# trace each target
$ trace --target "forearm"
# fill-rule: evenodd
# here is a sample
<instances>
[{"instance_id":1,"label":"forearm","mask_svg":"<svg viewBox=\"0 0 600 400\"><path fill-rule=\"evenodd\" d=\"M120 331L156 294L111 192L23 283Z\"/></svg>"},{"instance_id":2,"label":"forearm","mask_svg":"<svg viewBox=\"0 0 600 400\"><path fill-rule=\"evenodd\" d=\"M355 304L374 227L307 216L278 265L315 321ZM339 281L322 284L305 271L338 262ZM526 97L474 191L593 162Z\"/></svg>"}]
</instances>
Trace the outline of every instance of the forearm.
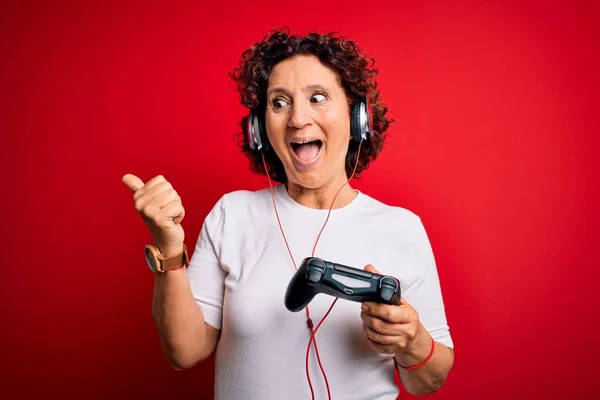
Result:
<instances>
[{"instance_id":1,"label":"forearm","mask_svg":"<svg viewBox=\"0 0 600 400\"><path fill-rule=\"evenodd\" d=\"M425 365L413 370L407 370L398 366L400 378L405 389L410 393L414 395L425 395L439 390L444 383L454 361L454 354L453 350L436 341L433 355ZM402 366L411 366L419 363L426 359L431 350L432 338L420 323L420 333L417 340L410 350L403 354L397 354L395 358Z\"/></svg>"},{"instance_id":2,"label":"forearm","mask_svg":"<svg viewBox=\"0 0 600 400\"><path fill-rule=\"evenodd\" d=\"M156 274L153 294L152 311L155 324L158 331L163 349L168 360L175 369L189 368L205 357L204 352L206 337L206 327L201 309L195 301L191 291L186 269L182 268L177 270Z\"/></svg>"}]
</instances>

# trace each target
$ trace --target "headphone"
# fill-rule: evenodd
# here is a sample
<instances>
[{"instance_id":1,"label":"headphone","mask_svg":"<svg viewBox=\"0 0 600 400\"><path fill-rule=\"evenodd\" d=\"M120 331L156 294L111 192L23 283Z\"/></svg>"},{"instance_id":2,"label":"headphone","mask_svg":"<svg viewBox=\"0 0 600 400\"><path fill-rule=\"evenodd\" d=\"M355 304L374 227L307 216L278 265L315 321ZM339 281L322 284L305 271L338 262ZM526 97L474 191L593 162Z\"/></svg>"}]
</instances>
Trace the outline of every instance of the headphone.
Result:
<instances>
[{"instance_id":1,"label":"headphone","mask_svg":"<svg viewBox=\"0 0 600 400\"><path fill-rule=\"evenodd\" d=\"M351 125L350 129L352 139L360 143L371 138L373 134L373 127L371 115L371 109L368 96L366 96L359 101L352 105L350 120ZM261 152L269 152L270 146L266 130L266 125L264 119L264 115L251 111L247 121L247 129L248 141L251 149Z\"/></svg>"}]
</instances>

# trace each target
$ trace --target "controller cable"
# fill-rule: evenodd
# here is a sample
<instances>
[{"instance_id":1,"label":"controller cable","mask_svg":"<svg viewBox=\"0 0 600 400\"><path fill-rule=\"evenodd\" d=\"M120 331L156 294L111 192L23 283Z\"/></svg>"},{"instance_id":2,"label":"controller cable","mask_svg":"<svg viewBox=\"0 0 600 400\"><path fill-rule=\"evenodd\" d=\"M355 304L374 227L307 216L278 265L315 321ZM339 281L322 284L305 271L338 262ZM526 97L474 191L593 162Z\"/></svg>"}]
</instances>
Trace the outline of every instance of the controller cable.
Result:
<instances>
[{"instance_id":1,"label":"controller cable","mask_svg":"<svg viewBox=\"0 0 600 400\"><path fill-rule=\"evenodd\" d=\"M314 342L314 346L317 359L319 366L324 378L327 390L329 400L331 400L331 395L328 380L320 359L318 348L315 335L318 330L331 311L338 299L337 296L315 329L311 318L308 306L306 308L307 321L308 327L311 331L311 335L306 350L306 373L308 382L313 400L315 399L314 391L310 377L309 366L309 357L311 344ZM264 154L261 151L264 169L270 185L273 205L279 226L290 257L295 269L297 270L297 266L293 257L282 226L277 209L272 182L269 175L269 171L266 165ZM318 235L314 245L311 257L314 257L317 244L322 233L329 219L333 206L338 195L345 185L351 181L355 174L358 163L362 142L359 142L358 150L356 154L356 159L354 168L351 176L339 189L333 199L331 204L325 221Z\"/></svg>"}]
</instances>

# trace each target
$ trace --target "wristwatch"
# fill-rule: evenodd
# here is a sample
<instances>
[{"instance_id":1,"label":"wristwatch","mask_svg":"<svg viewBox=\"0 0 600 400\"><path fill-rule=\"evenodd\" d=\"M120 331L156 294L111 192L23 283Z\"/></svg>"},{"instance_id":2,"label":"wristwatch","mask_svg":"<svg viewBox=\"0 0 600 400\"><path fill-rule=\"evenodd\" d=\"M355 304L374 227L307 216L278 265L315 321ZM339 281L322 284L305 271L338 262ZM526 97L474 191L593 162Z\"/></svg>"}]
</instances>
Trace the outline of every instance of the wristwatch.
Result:
<instances>
[{"instance_id":1,"label":"wristwatch","mask_svg":"<svg viewBox=\"0 0 600 400\"><path fill-rule=\"evenodd\" d=\"M186 246L183 244L183 252L176 256L165 258L154 244L150 244L145 246L145 257L150 270L154 272L164 273L170 270L176 269L183 266L188 266L189 260Z\"/></svg>"}]
</instances>

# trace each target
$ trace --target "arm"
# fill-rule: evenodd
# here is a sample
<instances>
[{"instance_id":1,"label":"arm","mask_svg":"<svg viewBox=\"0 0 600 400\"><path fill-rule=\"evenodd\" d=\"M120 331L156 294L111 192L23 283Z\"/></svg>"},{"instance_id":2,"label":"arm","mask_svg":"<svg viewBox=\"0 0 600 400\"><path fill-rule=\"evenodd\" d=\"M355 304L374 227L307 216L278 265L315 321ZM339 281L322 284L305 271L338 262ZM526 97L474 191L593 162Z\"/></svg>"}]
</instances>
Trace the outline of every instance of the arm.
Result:
<instances>
[{"instance_id":1,"label":"arm","mask_svg":"<svg viewBox=\"0 0 600 400\"><path fill-rule=\"evenodd\" d=\"M375 348L385 354L393 354L400 376L401 381L406 390L413 395L423 395L435 392L442 387L453 364L454 358L454 351L436 340L431 357L427 359L432 349L432 337L421 322L417 311L402 298L399 306L370 302L363 302L361 317L364 323L363 328L368 339ZM398 368L398 364L407 367L415 366L424 362L424 364L414 369ZM369 265L366 270L376 271Z\"/></svg>"},{"instance_id":2,"label":"arm","mask_svg":"<svg viewBox=\"0 0 600 400\"><path fill-rule=\"evenodd\" d=\"M174 369L179 370L191 367L209 357L215 349L220 335L220 331L205 323L202 311L192 294L186 268L182 268L162 274L156 274L154 288L152 307L154 321L158 331L163 350L169 362Z\"/></svg>"},{"instance_id":3,"label":"arm","mask_svg":"<svg viewBox=\"0 0 600 400\"><path fill-rule=\"evenodd\" d=\"M444 303L434 255L427 233L420 218L415 229L415 240L413 244L412 256L415 273L417 277L404 294L410 303L411 319L416 325L416 329L411 332L413 336L403 352L396 352L395 358L400 365L409 366L418 364L427 358L432 348L432 336L435 340L434 351L429 361L419 368L412 370L407 370L397 366L402 383L406 390L415 395L421 395L431 393L440 389L444 383L454 363L454 350L448 327L444 310Z\"/></svg>"},{"instance_id":4,"label":"arm","mask_svg":"<svg viewBox=\"0 0 600 400\"><path fill-rule=\"evenodd\" d=\"M422 223L418 220L412 251L412 268L415 278L407 286L399 306L371 303L363 304L362 316L367 337L376 348L385 353L394 355L397 364L407 367L414 366L426 360L432 348L432 338L435 339L434 351L430 359L423 365L418 368L410 370L398 367L401 382L407 391L414 395L422 395L434 392L440 389L444 383L454 362L454 354L453 345L446 319L440 283L432 249ZM370 264L364 269L377 272Z\"/></svg>"},{"instance_id":5,"label":"arm","mask_svg":"<svg viewBox=\"0 0 600 400\"><path fill-rule=\"evenodd\" d=\"M215 348L219 338L220 331L206 324L204 315L191 290L191 282L188 271L184 268L161 273L156 273L152 303L152 312L163 349L170 364L177 370L191 367L211 355ZM184 233L181 223L185 215L181 199L170 183L161 174L144 183L138 176L127 174L122 177L123 183L132 190L136 209L142 217L149 229L154 243L158 246L164 256L171 257L180 254L183 250ZM195 262L191 261L190 270L199 270L199 265L211 265L204 262ZM198 254L204 253L201 245Z\"/></svg>"},{"instance_id":6,"label":"arm","mask_svg":"<svg viewBox=\"0 0 600 400\"><path fill-rule=\"evenodd\" d=\"M206 217L204 222L188 267L169 271L156 277L153 302L153 314L164 351L171 365L177 370L189 368L209 357L215 350L221 334L221 323L226 273L221 267L220 257L221 251L221 242L223 235L222 198ZM175 250L166 250L170 254L181 254L182 248L180 244Z\"/></svg>"},{"instance_id":7,"label":"arm","mask_svg":"<svg viewBox=\"0 0 600 400\"><path fill-rule=\"evenodd\" d=\"M435 342L434 350L430 359L422 366L413 370L408 370L401 367L397 366L402 384L408 392L414 395L424 395L435 392L441 388L444 383L449 372L453 365L454 359L454 349L447 347L439 342ZM415 338L413 346L405 352L395 355L396 364L407 366L416 365L425 360L430 353L432 346L432 339L430 335L420 322L419 325L419 332Z\"/></svg>"}]
</instances>

